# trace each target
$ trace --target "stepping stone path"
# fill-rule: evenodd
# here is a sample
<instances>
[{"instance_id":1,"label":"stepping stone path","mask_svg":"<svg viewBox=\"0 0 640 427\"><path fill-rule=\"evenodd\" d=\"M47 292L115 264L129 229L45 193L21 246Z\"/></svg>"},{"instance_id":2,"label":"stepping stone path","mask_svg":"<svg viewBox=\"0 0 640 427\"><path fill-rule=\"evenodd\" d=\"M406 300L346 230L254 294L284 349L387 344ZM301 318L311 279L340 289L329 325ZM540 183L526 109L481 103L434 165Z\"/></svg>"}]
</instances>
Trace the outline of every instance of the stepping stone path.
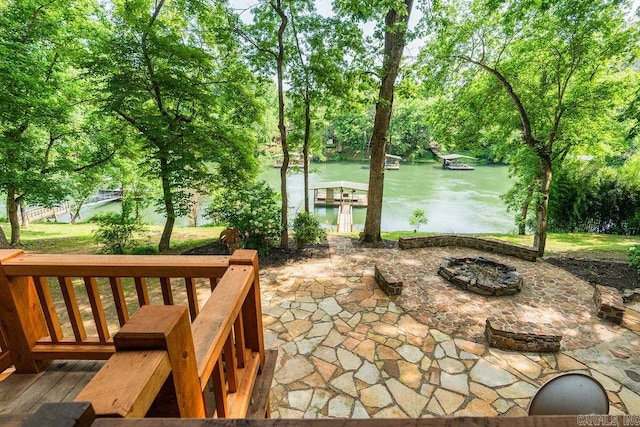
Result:
<instances>
[{"instance_id":1,"label":"stepping stone path","mask_svg":"<svg viewBox=\"0 0 640 427\"><path fill-rule=\"evenodd\" d=\"M541 261L534 263L506 257L502 261L514 265L524 278L522 291L514 296L491 299L456 288L436 273L443 257L483 256L482 252L473 249L433 248L402 250L395 249L353 248L350 239L330 235L330 257L261 270L261 285L266 347L280 349L272 387L271 406L273 418L408 418L458 416L523 416L535 391L546 381L561 372L580 371L596 377L608 392L612 414L640 413L640 337L637 333L598 318L591 299L593 288L565 271ZM489 347L485 335L487 317L496 322L529 322L533 325L552 325L554 334L563 335L558 353L504 351ZM394 263L397 280L404 283L403 293L392 300L377 284L374 278L374 264L381 259Z\"/></svg>"}]
</instances>

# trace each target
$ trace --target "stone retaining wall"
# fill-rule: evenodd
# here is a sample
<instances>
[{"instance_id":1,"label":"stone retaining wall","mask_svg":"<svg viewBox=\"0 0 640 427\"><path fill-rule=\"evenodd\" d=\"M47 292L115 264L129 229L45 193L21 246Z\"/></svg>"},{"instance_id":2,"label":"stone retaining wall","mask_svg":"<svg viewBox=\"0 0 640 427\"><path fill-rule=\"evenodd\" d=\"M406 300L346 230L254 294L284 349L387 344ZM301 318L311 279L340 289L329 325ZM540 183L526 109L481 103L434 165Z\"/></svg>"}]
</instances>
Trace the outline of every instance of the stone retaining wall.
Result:
<instances>
[{"instance_id":1,"label":"stone retaining wall","mask_svg":"<svg viewBox=\"0 0 640 427\"><path fill-rule=\"evenodd\" d=\"M558 335L552 332L550 327L544 329L525 323L508 324L489 317L486 321L486 335L490 347L512 351L535 352L559 352L562 335Z\"/></svg>"},{"instance_id":2,"label":"stone retaining wall","mask_svg":"<svg viewBox=\"0 0 640 427\"><path fill-rule=\"evenodd\" d=\"M618 290L612 287L597 285L595 287L593 298L597 311L597 316L601 318L609 320L617 324L621 324L624 315L625 309L622 298Z\"/></svg>"},{"instance_id":3,"label":"stone retaining wall","mask_svg":"<svg viewBox=\"0 0 640 427\"><path fill-rule=\"evenodd\" d=\"M388 267L375 264L375 272L374 274L375 280L380 287L387 295L392 296L396 296L402 293L403 286L403 282L395 277Z\"/></svg>"},{"instance_id":4,"label":"stone retaining wall","mask_svg":"<svg viewBox=\"0 0 640 427\"><path fill-rule=\"evenodd\" d=\"M512 256L529 261L535 262L537 258L537 250L533 248L517 244L489 238L470 235L450 234L441 234L437 235L400 237L398 245L402 249L407 249L427 247L433 247L454 246L471 248L481 250L487 252L492 252Z\"/></svg>"}]
</instances>

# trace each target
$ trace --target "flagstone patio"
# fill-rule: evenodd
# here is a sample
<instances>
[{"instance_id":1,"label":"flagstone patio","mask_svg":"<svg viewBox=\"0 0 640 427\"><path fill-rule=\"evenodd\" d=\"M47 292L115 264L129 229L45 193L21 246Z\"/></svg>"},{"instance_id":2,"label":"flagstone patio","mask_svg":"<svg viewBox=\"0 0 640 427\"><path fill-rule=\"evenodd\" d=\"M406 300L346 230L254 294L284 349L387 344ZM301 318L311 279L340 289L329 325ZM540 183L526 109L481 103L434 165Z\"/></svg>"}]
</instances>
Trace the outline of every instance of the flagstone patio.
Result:
<instances>
[{"instance_id":1,"label":"flagstone patio","mask_svg":"<svg viewBox=\"0 0 640 427\"><path fill-rule=\"evenodd\" d=\"M544 261L534 263L466 248L382 249L353 248L349 238L329 236L330 256L260 271L266 347L280 349L271 396L272 416L284 418L378 418L524 415L530 399L541 384L561 372L578 371L587 373L599 380L608 392L612 414L640 413L640 335L597 317L591 285ZM454 257L484 256L514 266L524 279L522 291L514 296L486 297L459 289L437 274L443 257ZM545 327L563 335L560 353L529 353L507 352L487 347L484 324L489 316L505 324L527 324L532 327ZM392 298L379 289L373 278L374 264L382 262L393 267L393 274L404 282L403 294Z\"/></svg>"}]
</instances>

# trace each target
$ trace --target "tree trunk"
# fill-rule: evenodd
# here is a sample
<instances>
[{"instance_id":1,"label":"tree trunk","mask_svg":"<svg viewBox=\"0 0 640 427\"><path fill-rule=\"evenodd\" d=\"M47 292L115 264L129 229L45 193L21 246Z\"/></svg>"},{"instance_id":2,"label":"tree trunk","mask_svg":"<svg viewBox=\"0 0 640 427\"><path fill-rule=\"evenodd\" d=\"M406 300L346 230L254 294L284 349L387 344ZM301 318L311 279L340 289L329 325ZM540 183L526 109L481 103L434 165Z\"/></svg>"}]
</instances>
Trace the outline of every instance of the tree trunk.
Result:
<instances>
[{"instance_id":1,"label":"tree trunk","mask_svg":"<svg viewBox=\"0 0 640 427\"><path fill-rule=\"evenodd\" d=\"M19 204L15 201L15 188L10 188L7 195L7 211L11 227L11 245L13 246L21 244L20 233L20 219L18 213L18 208Z\"/></svg>"},{"instance_id":2,"label":"tree trunk","mask_svg":"<svg viewBox=\"0 0 640 427\"><path fill-rule=\"evenodd\" d=\"M0 226L0 248L9 248L10 246L3 229Z\"/></svg>"},{"instance_id":3,"label":"tree trunk","mask_svg":"<svg viewBox=\"0 0 640 427\"><path fill-rule=\"evenodd\" d=\"M550 154L539 154L540 168L540 186L539 190L541 195L537 205L536 217L537 227L536 233L534 239L534 246L538 251L538 256L540 257L544 256L545 248L546 244L548 220L547 215L548 207L549 191L552 179L552 162Z\"/></svg>"},{"instance_id":4,"label":"tree trunk","mask_svg":"<svg viewBox=\"0 0 640 427\"><path fill-rule=\"evenodd\" d=\"M273 1L271 5L280 17L281 22L277 32L278 48L276 56L278 94L278 126L280 133L280 140L283 153L283 160L280 172L282 201L281 206L281 225L280 246L284 248L288 247L288 215L287 172L289 161L289 155L285 123L284 110L283 66L284 62L284 32L287 26L288 20L282 8L281 0L277 0L274 5Z\"/></svg>"},{"instance_id":5,"label":"tree trunk","mask_svg":"<svg viewBox=\"0 0 640 427\"><path fill-rule=\"evenodd\" d=\"M170 241L175 221L175 214L173 200L171 190L171 185L169 177L169 173L168 162L166 158L161 158L161 168L160 172L161 176L163 193L163 198L165 205L166 216L167 215L161 238L159 244L159 251L162 252L169 250L170 246Z\"/></svg>"},{"instance_id":6,"label":"tree trunk","mask_svg":"<svg viewBox=\"0 0 640 427\"><path fill-rule=\"evenodd\" d=\"M21 217L22 227L25 228L29 226L29 220L28 215L26 210L26 206L23 198L20 198L19 204L20 212Z\"/></svg>"},{"instance_id":7,"label":"tree trunk","mask_svg":"<svg viewBox=\"0 0 640 427\"><path fill-rule=\"evenodd\" d=\"M303 145L303 159L304 189L304 206L306 214L310 213L309 196L309 144L311 123L310 112L310 101L308 93L308 88L306 88L305 101L305 125Z\"/></svg>"},{"instance_id":8,"label":"tree trunk","mask_svg":"<svg viewBox=\"0 0 640 427\"><path fill-rule=\"evenodd\" d=\"M75 224L78 219L80 219L80 212L83 205L83 202L82 202L80 203L79 203L75 210L71 213L71 217L70 222L71 224Z\"/></svg>"},{"instance_id":9,"label":"tree trunk","mask_svg":"<svg viewBox=\"0 0 640 427\"><path fill-rule=\"evenodd\" d=\"M385 20L385 35L384 58L382 73L382 77L376 109L371 145L371 154L368 195L368 204L364 231L360 239L365 242L381 242L381 224L383 193L385 153L392 110L394 87L400 64L405 44L406 24L409 18L414 0L405 0L406 13L392 9L387 13Z\"/></svg>"},{"instance_id":10,"label":"tree trunk","mask_svg":"<svg viewBox=\"0 0 640 427\"><path fill-rule=\"evenodd\" d=\"M526 235L526 225L528 213L529 208L531 203L531 199L533 194L533 185L528 187L528 188L526 197L521 206L521 219L518 225L518 235Z\"/></svg>"}]
</instances>

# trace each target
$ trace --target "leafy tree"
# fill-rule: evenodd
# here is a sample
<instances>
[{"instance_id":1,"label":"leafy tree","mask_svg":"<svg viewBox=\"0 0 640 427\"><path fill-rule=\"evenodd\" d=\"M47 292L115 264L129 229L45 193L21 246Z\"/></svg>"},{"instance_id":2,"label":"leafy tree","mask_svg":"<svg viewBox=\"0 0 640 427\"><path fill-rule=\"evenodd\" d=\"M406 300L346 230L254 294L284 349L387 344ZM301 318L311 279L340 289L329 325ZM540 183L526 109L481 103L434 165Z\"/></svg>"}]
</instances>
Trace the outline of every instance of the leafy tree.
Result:
<instances>
[{"instance_id":1,"label":"leafy tree","mask_svg":"<svg viewBox=\"0 0 640 427\"><path fill-rule=\"evenodd\" d=\"M412 213L412 215L409 220L409 223L414 227L414 231L418 231L421 225L425 225L428 223L428 219L425 214L425 211L422 209L415 209Z\"/></svg>"},{"instance_id":2,"label":"leafy tree","mask_svg":"<svg viewBox=\"0 0 640 427\"><path fill-rule=\"evenodd\" d=\"M254 21L252 25L244 25L236 18L231 24L235 31L241 34L243 38L252 49L251 61L253 65L267 75L272 75L273 66L275 63L278 100L278 120L279 140L283 155L283 159L280 171L280 189L282 197L281 204L281 220L280 243L281 247L288 247L288 211L287 172L289 165L289 145L287 141L287 130L285 116L285 104L284 77L289 45L285 33L289 24L289 18L286 13L287 1L279 0L273 0L256 5L252 10Z\"/></svg>"},{"instance_id":3,"label":"leafy tree","mask_svg":"<svg viewBox=\"0 0 640 427\"><path fill-rule=\"evenodd\" d=\"M324 18L317 14L310 2L291 2L288 10L290 18L293 39L294 53L288 67L288 74L291 87L289 91L293 99L293 111L292 115L295 125L292 134L294 144L297 136L301 141L304 173L304 204L305 212L309 213L309 157L310 147L314 141L315 148L320 146L319 125L312 126L312 120L317 123L318 119L313 113L313 108L331 104L335 100L349 92L355 77L347 62L347 57L358 57L360 45L353 42L361 32L353 23L336 18Z\"/></svg>"},{"instance_id":4,"label":"leafy tree","mask_svg":"<svg viewBox=\"0 0 640 427\"><path fill-rule=\"evenodd\" d=\"M618 1L583 1L523 2L492 0L455 1L443 20L425 55L430 59L429 73L438 76L452 72L457 78L449 79L449 84L456 89L467 81L488 76L497 84L506 96L511 111L509 120L493 123L506 128L503 134L512 132L513 117L518 119L522 144L536 156L537 166L534 182L523 183L523 190L535 183L536 229L534 244L542 257L546 243L549 195L552 179L554 162L560 162L572 148L590 136L584 131L584 124L595 117L612 114L625 83L615 77L617 62L628 52L631 31L627 26ZM509 116L505 113L496 115L496 119Z\"/></svg>"},{"instance_id":5,"label":"leafy tree","mask_svg":"<svg viewBox=\"0 0 640 427\"><path fill-rule=\"evenodd\" d=\"M359 19L378 18L384 15L383 27L384 45L382 65L377 73L380 81L371 141L371 154L367 211L364 230L361 236L361 240L367 242L377 242L382 240L380 235L381 225L384 176L385 153L388 140L389 128L393 103L394 89L406 41L408 21L413 7L413 0L395 1L383 1L374 5L365 1L349 2L345 0L335 1L339 11L344 11Z\"/></svg>"},{"instance_id":6,"label":"leafy tree","mask_svg":"<svg viewBox=\"0 0 640 427\"><path fill-rule=\"evenodd\" d=\"M255 173L254 147L256 142L250 126L260 115L260 105L254 100L261 90L253 76L244 65L240 57L238 41L225 25L228 11L222 3L140 0L115 3L113 8L107 11L106 31L92 47L93 57L90 66L92 75L105 91L104 109L113 113L136 132L142 148L139 161L148 166L161 182L162 197L158 204L167 218L159 244L159 251L168 250L176 216L188 214L192 189L205 193L210 181L223 182L246 179Z\"/></svg>"},{"instance_id":7,"label":"leafy tree","mask_svg":"<svg viewBox=\"0 0 640 427\"><path fill-rule=\"evenodd\" d=\"M83 52L86 45L84 35L92 24L88 18L95 9L95 3L73 0L42 2L30 0L0 2L0 165L0 188L7 196L7 208L11 229L11 245L20 244L20 219L17 210L28 203L49 205L62 201L68 192L64 185L68 174L83 171L108 160L114 153L113 144L107 144L89 131L86 119L91 109L86 104L86 86L77 69L77 59Z\"/></svg>"}]
</instances>

